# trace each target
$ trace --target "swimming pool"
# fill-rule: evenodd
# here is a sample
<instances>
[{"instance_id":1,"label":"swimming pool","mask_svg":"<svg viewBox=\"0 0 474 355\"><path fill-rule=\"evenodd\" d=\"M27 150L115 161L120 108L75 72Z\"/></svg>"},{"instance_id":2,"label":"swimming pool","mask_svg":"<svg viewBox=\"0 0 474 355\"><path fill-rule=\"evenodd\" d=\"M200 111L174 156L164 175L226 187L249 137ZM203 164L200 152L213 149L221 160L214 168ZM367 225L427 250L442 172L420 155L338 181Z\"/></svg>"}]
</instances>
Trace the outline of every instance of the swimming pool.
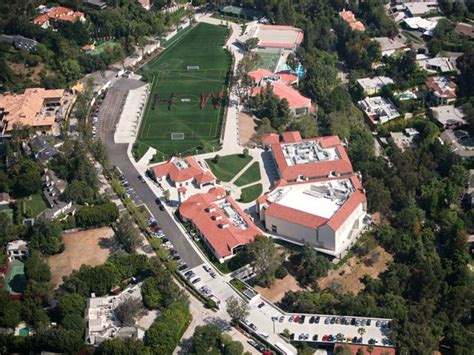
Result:
<instances>
[{"instance_id":1,"label":"swimming pool","mask_svg":"<svg viewBox=\"0 0 474 355\"><path fill-rule=\"evenodd\" d=\"M301 79L304 75L304 69L300 62L296 70L294 70L286 64L284 65L283 70L285 71L289 71L295 74Z\"/></svg>"}]
</instances>

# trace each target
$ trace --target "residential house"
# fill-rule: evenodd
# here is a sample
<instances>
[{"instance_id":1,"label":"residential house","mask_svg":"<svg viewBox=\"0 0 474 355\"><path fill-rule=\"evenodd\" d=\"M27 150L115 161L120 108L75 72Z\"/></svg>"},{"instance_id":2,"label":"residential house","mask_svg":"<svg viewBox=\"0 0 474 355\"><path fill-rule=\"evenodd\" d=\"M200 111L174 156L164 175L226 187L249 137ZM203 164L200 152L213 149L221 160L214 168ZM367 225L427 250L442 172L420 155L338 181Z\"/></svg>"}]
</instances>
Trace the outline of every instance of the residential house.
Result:
<instances>
[{"instance_id":1,"label":"residential house","mask_svg":"<svg viewBox=\"0 0 474 355\"><path fill-rule=\"evenodd\" d=\"M11 199L9 194L5 192L1 192L0 195L0 205L2 206L9 205Z\"/></svg>"},{"instance_id":2,"label":"residential house","mask_svg":"<svg viewBox=\"0 0 474 355\"><path fill-rule=\"evenodd\" d=\"M416 59L417 65L421 68L429 72L434 73L447 73L452 72L456 70L456 68L449 58L445 57L434 57L432 58L426 55L422 54L417 54Z\"/></svg>"},{"instance_id":3,"label":"residential house","mask_svg":"<svg viewBox=\"0 0 474 355\"><path fill-rule=\"evenodd\" d=\"M97 0L84 0L84 3L89 6L96 9L101 10L105 9L107 6L106 2L105 1Z\"/></svg>"},{"instance_id":4,"label":"residential house","mask_svg":"<svg viewBox=\"0 0 474 355\"><path fill-rule=\"evenodd\" d=\"M73 23L79 21L83 23L86 21L84 13L77 11L61 6L58 6L50 8L43 7L42 14L34 19L33 19L32 23L44 29L46 29L50 27L52 23L60 21Z\"/></svg>"},{"instance_id":5,"label":"residential house","mask_svg":"<svg viewBox=\"0 0 474 355\"><path fill-rule=\"evenodd\" d=\"M389 57L395 53L402 51L408 50L408 47L403 39L399 36L394 36L396 37L378 37L373 39L378 42L380 45L381 49L381 53L383 57Z\"/></svg>"},{"instance_id":6,"label":"residential house","mask_svg":"<svg viewBox=\"0 0 474 355\"><path fill-rule=\"evenodd\" d=\"M137 326L126 326L119 321L116 315L116 310L118 306L132 299L142 300L141 289L141 285L137 284L129 287L125 289L117 295L112 296L96 297L94 293L87 300L84 319L87 323L85 339L86 344L94 345L98 345L106 339L121 338L143 339L145 331Z\"/></svg>"},{"instance_id":7,"label":"residential house","mask_svg":"<svg viewBox=\"0 0 474 355\"><path fill-rule=\"evenodd\" d=\"M394 82L391 78L383 76L374 76L376 77L369 78L365 78L357 79L357 83L362 89L365 95L366 95L370 96L375 94L380 93L381 89L386 85L393 84Z\"/></svg>"},{"instance_id":8,"label":"residential house","mask_svg":"<svg viewBox=\"0 0 474 355\"><path fill-rule=\"evenodd\" d=\"M429 14L429 13L437 11L438 7L438 1L436 0L433 0L429 1L424 1L408 2L404 2L404 4L407 14L412 17L423 16Z\"/></svg>"},{"instance_id":9,"label":"residential house","mask_svg":"<svg viewBox=\"0 0 474 355\"><path fill-rule=\"evenodd\" d=\"M447 76L437 76L433 77L429 77L424 81L430 93L435 100L437 105L445 105L454 102L457 98L456 90L457 86L451 78Z\"/></svg>"},{"instance_id":10,"label":"residential house","mask_svg":"<svg viewBox=\"0 0 474 355\"><path fill-rule=\"evenodd\" d=\"M149 10L153 7L153 1L151 0L137 0L138 2L144 9Z\"/></svg>"},{"instance_id":11,"label":"residential house","mask_svg":"<svg viewBox=\"0 0 474 355\"><path fill-rule=\"evenodd\" d=\"M364 24L356 19L354 14L352 11L343 9L340 13L339 11L339 16L346 22L353 31L359 31L364 32L365 28Z\"/></svg>"},{"instance_id":12,"label":"residential house","mask_svg":"<svg viewBox=\"0 0 474 355\"><path fill-rule=\"evenodd\" d=\"M388 99L378 96L374 97L368 97L358 102L359 107L363 110L368 120L372 127L375 127L376 125L383 124L400 116L399 112L393 103Z\"/></svg>"},{"instance_id":13,"label":"residential house","mask_svg":"<svg viewBox=\"0 0 474 355\"><path fill-rule=\"evenodd\" d=\"M36 160L43 164L47 163L50 159L58 154L58 150L57 150L56 146L51 143L55 138L50 136L39 135L30 140L29 145L31 149L32 154L35 160Z\"/></svg>"},{"instance_id":14,"label":"residential house","mask_svg":"<svg viewBox=\"0 0 474 355\"><path fill-rule=\"evenodd\" d=\"M455 28L454 31L461 34L465 35L471 38L471 39L474 38L474 26L471 24L465 23L459 22L461 23L457 23Z\"/></svg>"},{"instance_id":15,"label":"residential house","mask_svg":"<svg viewBox=\"0 0 474 355\"><path fill-rule=\"evenodd\" d=\"M53 170L47 169L43 176L43 195L46 201L49 208L43 211L40 215L48 219L54 219L62 215L73 214L77 210L77 206L72 203L72 201L67 202L63 200L61 195L65 192L67 185L65 181L57 177Z\"/></svg>"},{"instance_id":16,"label":"residential house","mask_svg":"<svg viewBox=\"0 0 474 355\"><path fill-rule=\"evenodd\" d=\"M438 22L436 21L425 19L421 17L408 17L403 19L403 23L411 30L415 30L420 31L426 36L432 36L432 32L437 25Z\"/></svg>"},{"instance_id":17,"label":"residential house","mask_svg":"<svg viewBox=\"0 0 474 355\"><path fill-rule=\"evenodd\" d=\"M407 128L402 132L390 132L390 137L398 148L399 148L403 151L408 147L414 145L416 141L419 136L419 132L416 129L412 128Z\"/></svg>"},{"instance_id":18,"label":"residential house","mask_svg":"<svg viewBox=\"0 0 474 355\"><path fill-rule=\"evenodd\" d=\"M206 245L220 263L232 258L257 236L262 234L249 217L230 196L226 196L225 190L219 187L215 187L210 189L207 193L199 193L190 197L181 204L179 208L180 217L184 223L190 222L199 233Z\"/></svg>"},{"instance_id":19,"label":"residential house","mask_svg":"<svg viewBox=\"0 0 474 355\"><path fill-rule=\"evenodd\" d=\"M444 106L431 107L431 112L432 116L442 128L448 129L458 127L466 124L465 118L465 114L463 112L461 108L456 108L452 105L442 105Z\"/></svg>"},{"instance_id":20,"label":"residential house","mask_svg":"<svg viewBox=\"0 0 474 355\"><path fill-rule=\"evenodd\" d=\"M28 52L30 52L34 50L38 43L38 42L33 39L28 38L20 35L16 35L12 36L8 35L0 35L0 42L3 42L8 43L15 47L16 49L20 50L24 50Z\"/></svg>"},{"instance_id":21,"label":"residential house","mask_svg":"<svg viewBox=\"0 0 474 355\"><path fill-rule=\"evenodd\" d=\"M6 247L6 250L9 261L16 260L24 261L28 256L29 254L28 242L23 240L16 240L9 242Z\"/></svg>"},{"instance_id":22,"label":"residential house","mask_svg":"<svg viewBox=\"0 0 474 355\"><path fill-rule=\"evenodd\" d=\"M30 126L38 133L53 133L56 120L62 118L61 114L64 110L63 105L67 103L65 99L65 91L61 89L51 90L40 88L27 88L23 94L7 93L0 95L0 107L1 133L4 135L9 135L15 126Z\"/></svg>"}]
</instances>

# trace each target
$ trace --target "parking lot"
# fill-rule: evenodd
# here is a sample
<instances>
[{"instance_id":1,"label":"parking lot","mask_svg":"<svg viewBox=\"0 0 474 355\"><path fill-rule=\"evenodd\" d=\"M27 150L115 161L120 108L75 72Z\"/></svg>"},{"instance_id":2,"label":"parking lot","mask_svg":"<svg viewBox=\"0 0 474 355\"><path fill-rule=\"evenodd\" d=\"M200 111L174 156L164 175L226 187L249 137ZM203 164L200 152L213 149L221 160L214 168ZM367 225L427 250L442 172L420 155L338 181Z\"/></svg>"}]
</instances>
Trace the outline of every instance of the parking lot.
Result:
<instances>
[{"instance_id":1,"label":"parking lot","mask_svg":"<svg viewBox=\"0 0 474 355\"><path fill-rule=\"evenodd\" d=\"M231 288L216 275L214 271L206 271L205 266L206 268L207 264L202 264L190 269L182 270L183 275L187 276L187 272L193 272L192 276L187 278L192 282L196 282L194 284L195 288L205 296L210 297L214 296L216 301L217 298L221 303L225 303L226 300L234 295L234 293ZM206 287L209 291L203 293L202 287ZM214 272L215 277L210 276Z\"/></svg>"}]
</instances>

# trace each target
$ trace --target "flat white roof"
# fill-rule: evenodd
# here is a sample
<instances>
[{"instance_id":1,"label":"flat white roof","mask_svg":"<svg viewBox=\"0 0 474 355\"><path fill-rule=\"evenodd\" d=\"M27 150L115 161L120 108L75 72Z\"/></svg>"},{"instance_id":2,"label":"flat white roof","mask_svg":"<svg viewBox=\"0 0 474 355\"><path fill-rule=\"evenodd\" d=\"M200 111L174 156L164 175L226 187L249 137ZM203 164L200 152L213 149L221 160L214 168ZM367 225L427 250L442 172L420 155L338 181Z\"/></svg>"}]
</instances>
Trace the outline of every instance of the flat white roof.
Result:
<instances>
[{"instance_id":1,"label":"flat white roof","mask_svg":"<svg viewBox=\"0 0 474 355\"><path fill-rule=\"evenodd\" d=\"M323 149L317 141L302 141L304 142L290 143L286 143L280 144L287 164L290 166L308 163L337 160L340 159L338 154L336 148L329 148Z\"/></svg>"},{"instance_id":2,"label":"flat white roof","mask_svg":"<svg viewBox=\"0 0 474 355\"><path fill-rule=\"evenodd\" d=\"M332 217L351 195L356 190L349 179L341 179L322 182L311 182L303 184L287 185L273 191L269 196L270 201L290 208L328 219Z\"/></svg>"},{"instance_id":3,"label":"flat white roof","mask_svg":"<svg viewBox=\"0 0 474 355\"><path fill-rule=\"evenodd\" d=\"M14 240L16 241L9 242L7 245L7 251L10 251L17 250L24 247L26 248L28 246L28 242L27 242L23 240Z\"/></svg>"},{"instance_id":4,"label":"flat white roof","mask_svg":"<svg viewBox=\"0 0 474 355\"><path fill-rule=\"evenodd\" d=\"M359 84L364 90L373 88L376 89L380 89L384 86L389 84L393 84L394 82L391 78L383 76L376 76L372 78L367 77L367 78L356 79Z\"/></svg>"}]
</instances>

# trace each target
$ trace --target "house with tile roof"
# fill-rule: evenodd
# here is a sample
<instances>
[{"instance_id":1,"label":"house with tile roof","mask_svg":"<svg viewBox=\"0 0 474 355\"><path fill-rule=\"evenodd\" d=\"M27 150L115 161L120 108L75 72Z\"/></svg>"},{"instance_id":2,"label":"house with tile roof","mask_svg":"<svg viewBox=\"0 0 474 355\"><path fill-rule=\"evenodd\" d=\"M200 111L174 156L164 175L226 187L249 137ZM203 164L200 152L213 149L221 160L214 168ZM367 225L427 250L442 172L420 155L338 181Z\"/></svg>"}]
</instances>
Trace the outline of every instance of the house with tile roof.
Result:
<instances>
[{"instance_id":1,"label":"house with tile roof","mask_svg":"<svg viewBox=\"0 0 474 355\"><path fill-rule=\"evenodd\" d=\"M349 175L353 172L353 168L346 151L340 140L337 136L331 136L303 139L298 131L285 132L280 135L274 134L267 134L262 137L262 143L265 148L271 151L276 166L279 174L279 178L291 182L314 180L331 176Z\"/></svg>"},{"instance_id":2,"label":"house with tile roof","mask_svg":"<svg viewBox=\"0 0 474 355\"><path fill-rule=\"evenodd\" d=\"M344 20L353 31L359 31L364 32L365 28L364 24L360 21L356 19L354 14L352 11L343 9L343 11L339 12L339 16Z\"/></svg>"},{"instance_id":3,"label":"house with tile roof","mask_svg":"<svg viewBox=\"0 0 474 355\"><path fill-rule=\"evenodd\" d=\"M226 196L225 190L220 187L214 187L205 193L199 193L191 196L180 205L179 210L180 217L184 223L190 222L196 228L206 245L220 263L222 263L231 258L244 248L245 245L253 241L255 237L262 234L249 217L230 196Z\"/></svg>"},{"instance_id":4,"label":"house with tile roof","mask_svg":"<svg viewBox=\"0 0 474 355\"><path fill-rule=\"evenodd\" d=\"M57 117L56 108L61 107L65 99L65 91L61 89L51 90L40 88L29 88L22 94L7 93L0 95L0 109L1 131L3 135L9 135L15 126L31 126L37 133L51 133Z\"/></svg>"},{"instance_id":5,"label":"house with tile roof","mask_svg":"<svg viewBox=\"0 0 474 355\"><path fill-rule=\"evenodd\" d=\"M428 77L425 82L428 89L438 105L444 105L452 103L456 100L457 96L456 91L457 85L450 77L446 76L436 76L434 77Z\"/></svg>"},{"instance_id":6,"label":"house with tile roof","mask_svg":"<svg viewBox=\"0 0 474 355\"><path fill-rule=\"evenodd\" d=\"M164 179L168 180L174 187L181 188L193 184L198 188L202 188L208 185L215 185L216 181L216 178L210 170L206 169L199 165L193 157L180 158L176 157L172 157L169 161L153 166L149 170L152 175L157 181L161 181ZM186 191L182 189L180 193L184 193Z\"/></svg>"},{"instance_id":7,"label":"house with tile roof","mask_svg":"<svg viewBox=\"0 0 474 355\"><path fill-rule=\"evenodd\" d=\"M49 28L52 23L58 21L69 22L73 23L77 21L84 23L86 20L83 12L77 11L61 6L58 6L50 8L45 8L44 13L43 13L32 20L32 23L44 29Z\"/></svg>"}]
</instances>

